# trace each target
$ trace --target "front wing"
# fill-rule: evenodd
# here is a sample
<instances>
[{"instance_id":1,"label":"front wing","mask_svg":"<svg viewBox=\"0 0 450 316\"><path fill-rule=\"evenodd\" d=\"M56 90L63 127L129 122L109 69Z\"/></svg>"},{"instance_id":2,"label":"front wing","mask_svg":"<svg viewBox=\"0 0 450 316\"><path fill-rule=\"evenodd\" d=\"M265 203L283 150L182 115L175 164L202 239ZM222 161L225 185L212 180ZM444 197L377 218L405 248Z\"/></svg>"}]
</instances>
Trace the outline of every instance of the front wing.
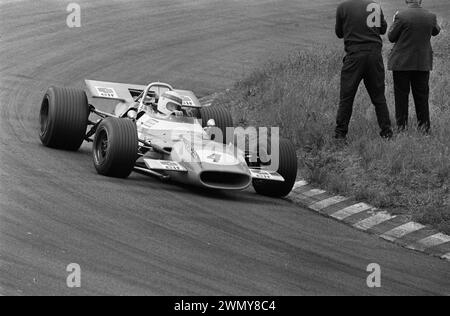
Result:
<instances>
[{"instance_id":1,"label":"front wing","mask_svg":"<svg viewBox=\"0 0 450 316\"><path fill-rule=\"evenodd\" d=\"M167 171L185 173L189 171L178 162L166 160L144 159L145 164L150 170L157 171ZM249 168L250 172L253 179L263 180L270 181L284 182L285 180L279 173L271 171L261 169L257 169Z\"/></svg>"}]
</instances>

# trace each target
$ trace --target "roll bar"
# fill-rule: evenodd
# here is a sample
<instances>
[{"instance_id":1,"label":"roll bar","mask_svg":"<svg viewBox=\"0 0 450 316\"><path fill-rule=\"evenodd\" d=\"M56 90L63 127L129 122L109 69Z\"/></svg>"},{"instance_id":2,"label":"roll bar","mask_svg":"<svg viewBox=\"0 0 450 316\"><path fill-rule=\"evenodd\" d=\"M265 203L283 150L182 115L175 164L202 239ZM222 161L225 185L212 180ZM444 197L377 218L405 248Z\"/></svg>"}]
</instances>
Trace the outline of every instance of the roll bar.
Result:
<instances>
[{"instance_id":1,"label":"roll bar","mask_svg":"<svg viewBox=\"0 0 450 316\"><path fill-rule=\"evenodd\" d=\"M172 86L166 83L158 82L152 82L154 83L150 83L143 92L136 100L136 101L140 99L140 107L144 106L144 102L145 98L148 94L148 93L153 87L157 86L166 88L172 91L174 90Z\"/></svg>"}]
</instances>

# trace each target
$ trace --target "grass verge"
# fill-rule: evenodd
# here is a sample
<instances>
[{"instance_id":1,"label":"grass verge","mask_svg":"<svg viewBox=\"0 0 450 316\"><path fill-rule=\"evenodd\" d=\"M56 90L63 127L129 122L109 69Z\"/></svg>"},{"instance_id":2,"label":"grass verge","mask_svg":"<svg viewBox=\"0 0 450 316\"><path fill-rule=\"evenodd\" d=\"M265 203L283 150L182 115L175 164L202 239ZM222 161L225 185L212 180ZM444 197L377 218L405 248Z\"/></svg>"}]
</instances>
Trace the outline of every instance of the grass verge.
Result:
<instances>
[{"instance_id":1,"label":"grass verge","mask_svg":"<svg viewBox=\"0 0 450 316\"><path fill-rule=\"evenodd\" d=\"M332 139L339 95L339 78L343 54L341 48L315 47L295 54L285 60L268 62L235 84L233 88L220 96L217 102L230 108L238 124L242 126L279 126L283 136L292 140L298 148L301 175L309 181L335 193L351 196L396 214L408 214L412 219L450 234L450 59L450 37L445 31L435 42L435 70L432 74L431 85L431 105L433 132L431 136L423 136L412 126L409 131L396 135L392 142L379 139L375 112L366 91L361 87L356 99L348 146L337 146ZM394 101L392 75L387 72L387 96L393 121ZM411 122L415 124L414 109L411 103Z\"/></svg>"}]
</instances>

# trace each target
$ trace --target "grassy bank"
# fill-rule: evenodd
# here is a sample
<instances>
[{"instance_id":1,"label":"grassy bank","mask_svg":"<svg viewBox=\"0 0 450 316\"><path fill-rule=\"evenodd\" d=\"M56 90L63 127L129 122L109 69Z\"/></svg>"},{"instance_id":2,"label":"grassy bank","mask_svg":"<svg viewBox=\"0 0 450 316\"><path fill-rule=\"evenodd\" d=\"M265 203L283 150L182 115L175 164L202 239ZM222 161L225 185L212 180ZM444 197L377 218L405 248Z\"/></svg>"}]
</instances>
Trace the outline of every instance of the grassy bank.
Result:
<instances>
[{"instance_id":1,"label":"grassy bank","mask_svg":"<svg viewBox=\"0 0 450 316\"><path fill-rule=\"evenodd\" d=\"M409 214L413 220L429 225L450 234L450 59L450 37L445 32L435 43L435 70L432 75L431 105L433 132L432 136L424 136L417 132L414 125L408 132L397 135L391 142L379 139L375 113L365 89L360 89L356 100L349 138L349 145L345 147L336 146L332 139L339 95L339 77L343 54L341 48L316 47L295 54L286 60L269 62L257 69L240 81L217 101L221 104L230 107L237 122L244 126L279 126L284 137L291 139L298 147L301 176L321 187L339 194L350 195L396 214ZM387 85L387 96L393 121L394 101L392 77L388 72ZM410 123L416 124L415 112L412 106Z\"/></svg>"}]
</instances>

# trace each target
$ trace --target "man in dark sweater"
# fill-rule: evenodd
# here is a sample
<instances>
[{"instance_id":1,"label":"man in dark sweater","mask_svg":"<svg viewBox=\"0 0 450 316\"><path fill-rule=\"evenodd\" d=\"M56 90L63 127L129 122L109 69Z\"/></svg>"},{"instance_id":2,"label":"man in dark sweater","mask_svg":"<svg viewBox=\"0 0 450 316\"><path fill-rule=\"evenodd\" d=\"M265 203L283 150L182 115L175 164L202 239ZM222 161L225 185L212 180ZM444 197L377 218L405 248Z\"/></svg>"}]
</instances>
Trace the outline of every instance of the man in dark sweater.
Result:
<instances>
[{"instance_id":1,"label":"man in dark sweater","mask_svg":"<svg viewBox=\"0 0 450 316\"><path fill-rule=\"evenodd\" d=\"M427 134L430 130L429 97L430 90L429 86L430 72L433 68L433 53L430 40L432 36L437 36L440 32L440 28L437 22L437 17L421 7L422 0L406 0L409 8L397 14L394 19L394 23L391 27L389 33L389 40L395 44L389 59L389 70L393 70L396 108L396 115L397 125L400 130L405 130L408 124L409 108L409 95L412 88L419 128Z\"/></svg>"},{"instance_id":2,"label":"man in dark sweater","mask_svg":"<svg viewBox=\"0 0 450 316\"><path fill-rule=\"evenodd\" d=\"M336 34L339 38L344 39L346 54L341 75L341 81L340 102L337 117L337 126L335 132L335 139L345 139L348 133L349 125L353 110L354 100L360 84L363 81L374 105L381 130L380 135L385 138L391 138L393 134L391 126L390 116L385 96L385 71L382 53L382 41L381 36L387 32L387 24L380 5L371 0L348 0L340 5L337 10L336 25Z\"/></svg>"}]
</instances>

